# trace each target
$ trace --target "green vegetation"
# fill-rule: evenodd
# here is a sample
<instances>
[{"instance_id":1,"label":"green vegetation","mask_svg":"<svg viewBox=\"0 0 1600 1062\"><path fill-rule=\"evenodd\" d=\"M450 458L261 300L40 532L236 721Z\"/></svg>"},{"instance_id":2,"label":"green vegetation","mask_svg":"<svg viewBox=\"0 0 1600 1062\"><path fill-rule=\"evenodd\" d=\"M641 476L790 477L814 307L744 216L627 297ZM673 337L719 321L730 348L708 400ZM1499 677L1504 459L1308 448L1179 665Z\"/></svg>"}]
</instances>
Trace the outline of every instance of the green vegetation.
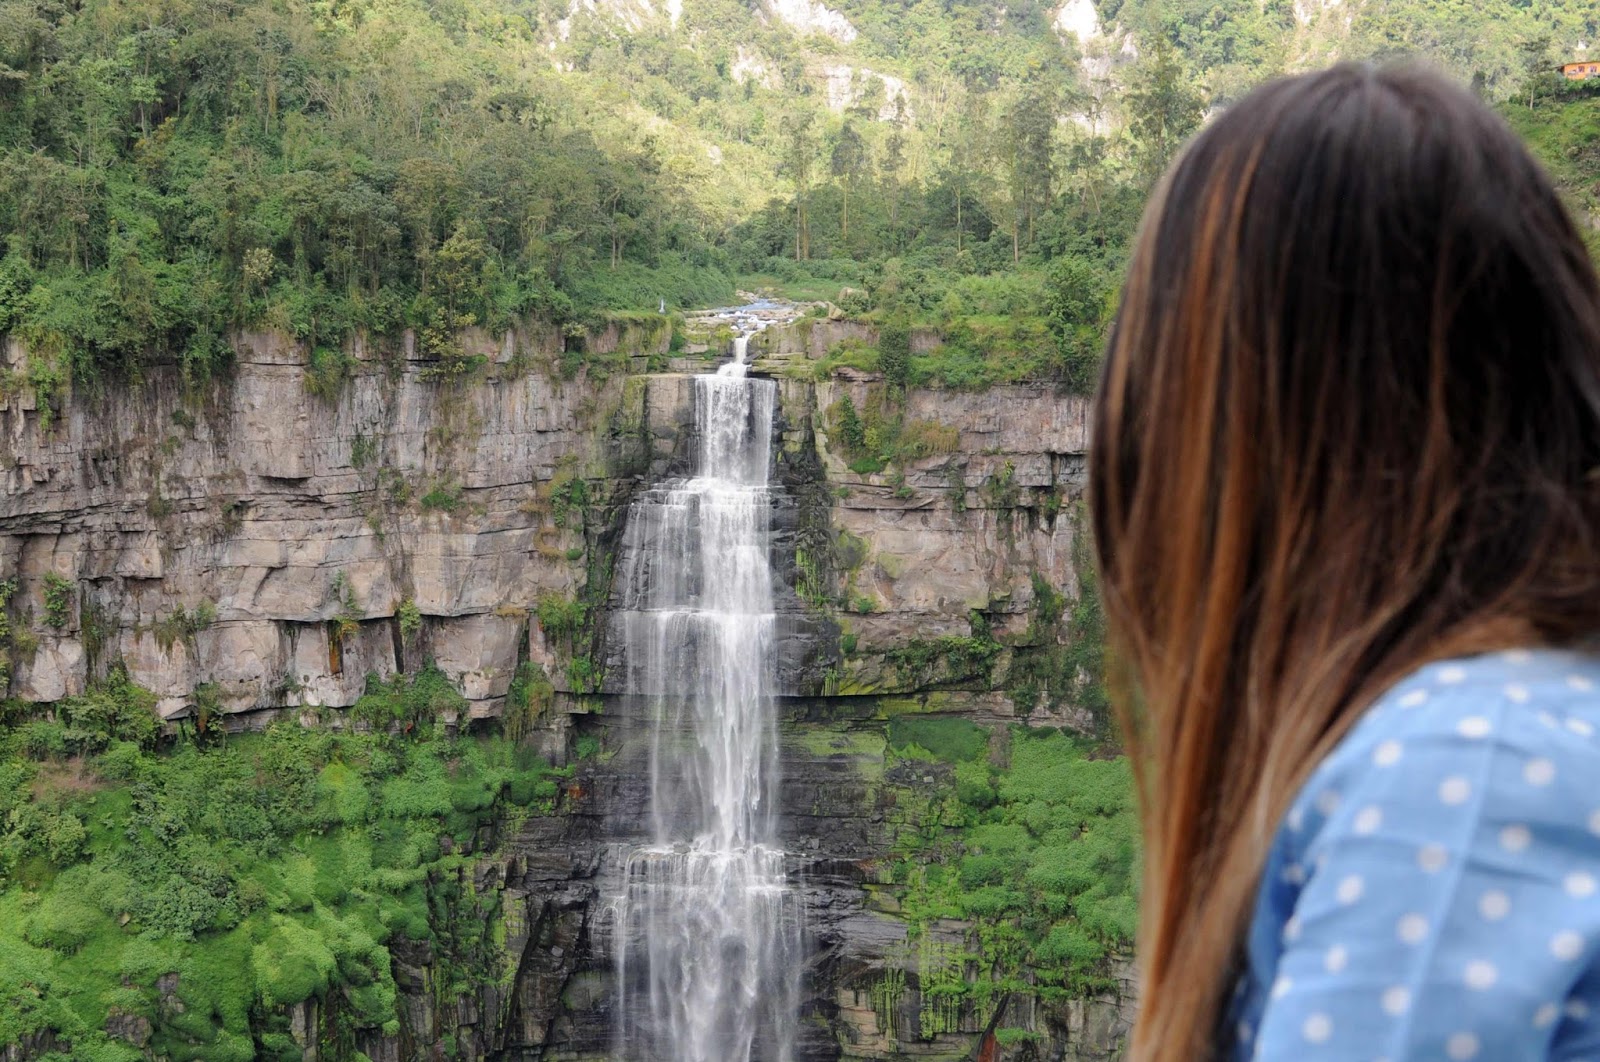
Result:
<instances>
[{"instance_id":1,"label":"green vegetation","mask_svg":"<svg viewBox=\"0 0 1600 1062\"><path fill-rule=\"evenodd\" d=\"M22 750L36 757L86 756L99 754L115 743L147 748L154 742L159 729L154 695L130 682L122 669L114 668L105 683L80 696L62 700L46 715L29 714L18 702L4 702L0 721L11 724L0 736L10 743L7 752ZM11 865L0 855L0 871Z\"/></svg>"},{"instance_id":2,"label":"green vegetation","mask_svg":"<svg viewBox=\"0 0 1600 1062\"><path fill-rule=\"evenodd\" d=\"M931 639L914 639L887 652L886 659L894 667L904 687L917 689L970 682L985 685L989 682L993 666L1003 647L984 631L973 637L947 636Z\"/></svg>"},{"instance_id":3,"label":"green vegetation","mask_svg":"<svg viewBox=\"0 0 1600 1062\"><path fill-rule=\"evenodd\" d=\"M892 466L900 469L909 461L953 452L959 447L960 439L958 429L930 420L905 417L892 384L887 387L874 385L869 388L865 408L859 411L848 393L842 395L828 410L830 446L848 461L850 469L859 474L874 474Z\"/></svg>"},{"instance_id":4,"label":"green vegetation","mask_svg":"<svg viewBox=\"0 0 1600 1062\"><path fill-rule=\"evenodd\" d=\"M423 510L455 513L463 504L463 488L456 484L441 481L435 482L418 501Z\"/></svg>"},{"instance_id":5,"label":"green vegetation","mask_svg":"<svg viewBox=\"0 0 1600 1062\"><path fill-rule=\"evenodd\" d=\"M420 609L412 598L408 597L400 602L396 609L396 616L400 633L403 639L409 640L417 635L421 630L423 619Z\"/></svg>"},{"instance_id":6,"label":"green vegetation","mask_svg":"<svg viewBox=\"0 0 1600 1062\"><path fill-rule=\"evenodd\" d=\"M928 928L936 919L964 919L972 926L966 949L937 957L937 992L952 1009L968 1003L981 1009L1006 992L1026 992L1047 1000L1079 997L1115 987L1110 963L1130 951L1136 920L1137 831L1131 777L1125 760L1103 756L1095 747L1058 732L1014 728L1008 733L1009 757L1000 768L990 763L988 734L960 719L897 719L891 725L890 742L901 756L949 762L955 784L931 790L906 785L896 792L896 860L890 873L902 892L901 908L916 938L928 940ZM924 1013L923 1035L939 1031ZM922 966L926 995L928 964Z\"/></svg>"},{"instance_id":7,"label":"green vegetation","mask_svg":"<svg viewBox=\"0 0 1600 1062\"><path fill-rule=\"evenodd\" d=\"M1600 227L1593 219L1600 219L1600 185L1595 182L1595 174L1600 171L1600 82L1567 83L1559 79L1532 109L1519 104L1504 108L1507 118L1549 170L1578 218L1590 218L1590 224L1582 230L1592 256L1600 262Z\"/></svg>"},{"instance_id":8,"label":"green vegetation","mask_svg":"<svg viewBox=\"0 0 1600 1062\"><path fill-rule=\"evenodd\" d=\"M318 345L312 348L307 359L307 370L304 378L306 389L313 395L327 402L336 402L346 381L352 373L357 363L355 359L339 348ZM353 448L352 463L360 467L361 462L356 462Z\"/></svg>"},{"instance_id":9,"label":"green vegetation","mask_svg":"<svg viewBox=\"0 0 1600 1062\"><path fill-rule=\"evenodd\" d=\"M10 601L16 590L16 581L12 579L0 581L0 690L5 689L10 680L12 661L11 654L14 648L12 644L13 624L8 612Z\"/></svg>"},{"instance_id":10,"label":"green vegetation","mask_svg":"<svg viewBox=\"0 0 1600 1062\"><path fill-rule=\"evenodd\" d=\"M1037 573L1032 576L1033 609L1024 643L1015 648L1005 687L1018 712L1025 717L1041 706L1054 709L1066 704L1085 711L1097 732L1108 734L1111 728L1110 697L1106 686L1105 625L1097 572L1092 561L1087 521L1080 506L1075 511L1076 525L1080 530L1075 540L1073 560L1078 583L1077 598L1067 599Z\"/></svg>"},{"instance_id":11,"label":"green vegetation","mask_svg":"<svg viewBox=\"0 0 1600 1062\"><path fill-rule=\"evenodd\" d=\"M986 729L966 719L925 716L902 716L891 718L887 733L888 745L902 756L956 762L975 761L986 756L989 746L989 734Z\"/></svg>"},{"instance_id":12,"label":"green vegetation","mask_svg":"<svg viewBox=\"0 0 1600 1062\"><path fill-rule=\"evenodd\" d=\"M910 379L912 354L910 331L906 321L902 318L894 318L884 322L880 327L878 340L879 366L887 383L892 387L903 391Z\"/></svg>"},{"instance_id":13,"label":"green vegetation","mask_svg":"<svg viewBox=\"0 0 1600 1062\"><path fill-rule=\"evenodd\" d=\"M536 607L536 613L540 627L547 637L558 643L564 643L570 647L589 622L589 609L587 604L580 599L553 594L548 594L540 597Z\"/></svg>"},{"instance_id":14,"label":"green vegetation","mask_svg":"<svg viewBox=\"0 0 1600 1062\"><path fill-rule=\"evenodd\" d=\"M228 331L241 327L283 327L313 351L312 390L329 395L350 367L340 348L355 329L395 337L403 327L449 332L475 323L498 329L522 314L575 321L595 310L725 300L732 288L710 253L711 218L674 175L688 146L645 136L637 115L609 121L587 107L604 95L549 66L525 61L544 50L539 20L492 1L443 9L417 2L332 9L295 0L285 5L255 0L219 9L182 0L127 4L96 0L80 10L18 0L0 21L0 332L22 332L41 361L88 382L174 358L195 379L228 364Z\"/></svg>"},{"instance_id":15,"label":"green vegetation","mask_svg":"<svg viewBox=\"0 0 1600 1062\"><path fill-rule=\"evenodd\" d=\"M73 581L55 572L46 572L43 577L42 596L45 622L53 628L62 629L70 621L77 588Z\"/></svg>"},{"instance_id":16,"label":"green vegetation","mask_svg":"<svg viewBox=\"0 0 1600 1062\"><path fill-rule=\"evenodd\" d=\"M211 625L216 619L216 607L209 601L202 601L192 609L178 608L171 614L153 623L151 629L163 651L169 650L180 641L192 644L194 636Z\"/></svg>"},{"instance_id":17,"label":"green vegetation","mask_svg":"<svg viewBox=\"0 0 1600 1062\"><path fill-rule=\"evenodd\" d=\"M467 703L448 678L430 661L415 675L395 674L386 681L374 674L368 674L363 695L349 710L352 718L378 732L397 728L402 732L409 733L433 720L448 716L458 718L467 709Z\"/></svg>"},{"instance_id":18,"label":"green vegetation","mask_svg":"<svg viewBox=\"0 0 1600 1062\"><path fill-rule=\"evenodd\" d=\"M577 693L591 693L599 691L604 676L599 665L587 655L573 656L568 662L567 676L570 689Z\"/></svg>"},{"instance_id":19,"label":"green vegetation","mask_svg":"<svg viewBox=\"0 0 1600 1062\"><path fill-rule=\"evenodd\" d=\"M481 362L460 347L459 330L539 317L568 338L558 369L617 367L581 339L618 314L725 302L740 283L834 301L885 326L881 364L891 383L975 387L1028 376L1086 389L1144 191L1208 108L1225 104L1265 77L1339 57L1428 55L1530 118L1519 126L1559 169L1566 146L1592 138L1592 114L1544 115L1580 91L1551 74L1555 62L1600 33L1592 4L1402 0L1297 20L1288 6L1244 0L1096 0L1106 35L1085 44L1053 30L1051 4L840 1L858 36L847 43L799 30L735 0L706 0L670 14L491 0L452 4L243 0L219 7L192 0L88 0L79 6L7 0L0 23L0 332L22 335L33 353L17 380L36 390L46 425L71 381L97 388L173 361L194 381L227 367L236 329L281 328L304 342L312 393L333 399L354 368L349 339L361 331L379 357L394 357L407 327L442 383L470 378ZM944 343L914 355L905 337L919 327L937 328ZM1123 29L1140 45L1137 62L1112 54ZM844 71L819 92L817 68Z\"/></svg>"},{"instance_id":20,"label":"green vegetation","mask_svg":"<svg viewBox=\"0 0 1600 1062\"><path fill-rule=\"evenodd\" d=\"M589 503L588 484L584 478L565 472L556 476L545 488L549 502L552 521L556 527L566 527L569 518L575 513L581 518L583 510Z\"/></svg>"},{"instance_id":21,"label":"green vegetation","mask_svg":"<svg viewBox=\"0 0 1600 1062\"><path fill-rule=\"evenodd\" d=\"M342 570L335 573L330 585L330 595L336 610L332 622L335 636L340 639L353 636L359 631L360 621L364 618L365 613L357 598L353 587L346 573Z\"/></svg>"},{"instance_id":22,"label":"green vegetation","mask_svg":"<svg viewBox=\"0 0 1600 1062\"><path fill-rule=\"evenodd\" d=\"M400 1028L389 947L401 939L433 944L440 975L464 986L503 972L460 960L491 934L499 916L497 896L466 893L475 846L514 819L513 808L554 806L558 773L499 738L447 738L425 719L408 737L308 731L287 723L210 748L185 744L157 753L154 698L115 671L106 687L17 719L0 737L0 1045L42 1035L57 1038L63 1058L134 1060L145 1055L104 1032L109 1015L131 1015L151 1023L150 1050L160 1056L204 1060L298 1057L283 1005L315 998L342 1017L324 1028ZM363 703L383 701L390 715L440 695L435 671L410 680L372 681ZM355 1059L353 1043L333 1038L318 1045L326 1058Z\"/></svg>"},{"instance_id":23,"label":"green vegetation","mask_svg":"<svg viewBox=\"0 0 1600 1062\"><path fill-rule=\"evenodd\" d=\"M527 735L531 728L552 702L554 689L543 666L524 660L518 667L509 686L502 718L502 731L508 741L517 742Z\"/></svg>"},{"instance_id":24,"label":"green vegetation","mask_svg":"<svg viewBox=\"0 0 1600 1062\"><path fill-rule=\"evenodd\" d=\"M17 582L14 578L0 581L0 693L6 689L15 663L29 661L37 648L38 638L29 628L31 614L14 617L10 609L17 591Z\"/></svg>"}]
</instances>

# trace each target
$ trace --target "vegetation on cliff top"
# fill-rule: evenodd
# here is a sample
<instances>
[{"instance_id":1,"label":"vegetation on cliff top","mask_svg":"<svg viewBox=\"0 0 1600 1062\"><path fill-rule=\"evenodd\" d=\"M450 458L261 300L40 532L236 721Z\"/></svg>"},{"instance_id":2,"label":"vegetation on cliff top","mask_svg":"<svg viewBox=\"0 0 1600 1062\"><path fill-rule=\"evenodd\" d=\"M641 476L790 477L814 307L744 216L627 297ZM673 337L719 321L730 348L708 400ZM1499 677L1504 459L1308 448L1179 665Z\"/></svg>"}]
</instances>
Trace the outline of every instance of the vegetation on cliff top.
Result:
<instances>
[{"instance_id":1,"label":"vegetation on cliff top","mask_svg":"<svg viewBox=\"0 0 1600 1062\"><path fill-rule=\"evenodd\" d=\"M1086 380L1144 191L1208 106L1224 105L1254 81L1328 57L1419 53L1447 63L1496 99L1552 97L1566 90L1549 71L1557 57L1600 32L1592 4L1571 0L1536 5L1399 3L1301 22L1285 3L1098 0L1099 35L1086 42L1054 30L1048 4L841 2L855 35L837 40L729 0L666 9L478 0L458 3L144 0L4 0L0 22L0 333L20 333L35 351L26 378L47 393L71 375L88 382L176 359L194 379L227 364L232 331L268 327L290 331L313 350L334 351L356 331L387 338L410 326L442 358L453 330L477 323L496 330L525 315L574 326L593 313L726 301L737 276L838 298L849 311L939 326L947 334L942 356L916 368L917 379L980 387L1001 372ZM1561 152L1599 138L1591 110L1540 106L1518 124L1563 169ZM1117 47L1125 31L1139 44L1134 62Z\"/></svg>"}]
</instances>

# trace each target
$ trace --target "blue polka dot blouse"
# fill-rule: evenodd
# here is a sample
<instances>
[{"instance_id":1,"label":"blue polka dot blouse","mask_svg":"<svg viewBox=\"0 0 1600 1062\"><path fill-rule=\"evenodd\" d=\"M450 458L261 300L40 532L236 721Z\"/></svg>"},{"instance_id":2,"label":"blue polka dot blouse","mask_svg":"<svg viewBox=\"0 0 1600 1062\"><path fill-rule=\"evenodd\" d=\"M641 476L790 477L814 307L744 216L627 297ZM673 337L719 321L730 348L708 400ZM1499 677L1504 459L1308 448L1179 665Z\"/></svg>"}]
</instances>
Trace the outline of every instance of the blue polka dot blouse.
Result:
<instances>
[{"instance_id":1,"label":"blue polka dot blouse","mask_svg":"<svg viewBox=\"0 0 1600 1062\"><path fill-rule=\"evenodd\" d=\"M1231 1020L1235 1060L1465 1060L1600 1059L1600 736L1600 657L1536 650L1443 661L1421 668L1383 696L1316 770L1284 819L1264 868Z\"/></svg>"}]
</instances>

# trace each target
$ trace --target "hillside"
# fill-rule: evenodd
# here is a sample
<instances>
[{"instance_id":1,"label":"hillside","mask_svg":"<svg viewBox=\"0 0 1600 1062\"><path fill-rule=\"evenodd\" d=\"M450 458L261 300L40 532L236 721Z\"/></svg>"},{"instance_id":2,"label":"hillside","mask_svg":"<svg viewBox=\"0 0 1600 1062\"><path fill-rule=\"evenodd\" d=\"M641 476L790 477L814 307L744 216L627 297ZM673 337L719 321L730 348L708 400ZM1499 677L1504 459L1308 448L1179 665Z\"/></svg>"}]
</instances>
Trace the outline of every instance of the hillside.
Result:
<instances>
[{"instance_id":1,"label":"hillside","mask_svg":"<svg viewBox=\"0 0 1600 1062\"><path fill-rule=\"evenodd\" d=\"M1074 345L1095 329L1146 185L1202 114L1263 77L1341 57L1423 54L1504 99L1600 30L1592 4L1564 0L1532 6L1387 0L1355 4L1075 0L1059 8L1033 3L851 3L605 0L578 3L250 0L235 3L6 0L0 20L0 330L25 336L35 353L27 372L47 387L137 373L140 365L177 359L195 380L229 363L234 330L276 327L335 357L357 332L382 342L410 326L444 353L451 330L536 317L564 326L609 312L697 306L730 298L736 277L835 297L843 286L865 293L851 309L933 319L1003 316L1040 299L1041 266L1069 256L1050 284L1078 284L1061 302L1096 308L1038 333L1064 350L1031 361L1070 376ZM1018 293L972 291L956 281L1016 270L1034 273Z\"/></svg>"}]
</instances>

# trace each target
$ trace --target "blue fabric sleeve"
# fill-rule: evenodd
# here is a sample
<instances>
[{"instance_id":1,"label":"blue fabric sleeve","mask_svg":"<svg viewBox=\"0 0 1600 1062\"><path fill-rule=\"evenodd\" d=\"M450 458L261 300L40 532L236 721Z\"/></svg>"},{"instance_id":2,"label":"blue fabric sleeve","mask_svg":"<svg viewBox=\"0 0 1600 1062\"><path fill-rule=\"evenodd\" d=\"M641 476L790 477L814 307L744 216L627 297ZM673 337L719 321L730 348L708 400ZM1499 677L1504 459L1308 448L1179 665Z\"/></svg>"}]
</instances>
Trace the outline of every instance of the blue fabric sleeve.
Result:
<instances>
[{"instance_id":1,"label":"blue fabric sleeve","mask_svg":"<svg viewBox=\"0 0 1600 1062\"><path fill-rule=\"evenodd\" d=\"M1252 951L1276 950L1275 980L1240 1033L1242 1052L1267 1062L1314 1059L1388 1060L1532 1060L1600 1057L1600 986L1594 973L1600 944L1600 748L1589 716L1541 710L1518 684L1509 683L1489 697L1417 692L1395 698L1314 777L1284 826L1287 840L1266 867L1264 890L1280 890L1286 921L1268 926L1277 941L1252 940Z\"/></svg>"}]
</instances>

